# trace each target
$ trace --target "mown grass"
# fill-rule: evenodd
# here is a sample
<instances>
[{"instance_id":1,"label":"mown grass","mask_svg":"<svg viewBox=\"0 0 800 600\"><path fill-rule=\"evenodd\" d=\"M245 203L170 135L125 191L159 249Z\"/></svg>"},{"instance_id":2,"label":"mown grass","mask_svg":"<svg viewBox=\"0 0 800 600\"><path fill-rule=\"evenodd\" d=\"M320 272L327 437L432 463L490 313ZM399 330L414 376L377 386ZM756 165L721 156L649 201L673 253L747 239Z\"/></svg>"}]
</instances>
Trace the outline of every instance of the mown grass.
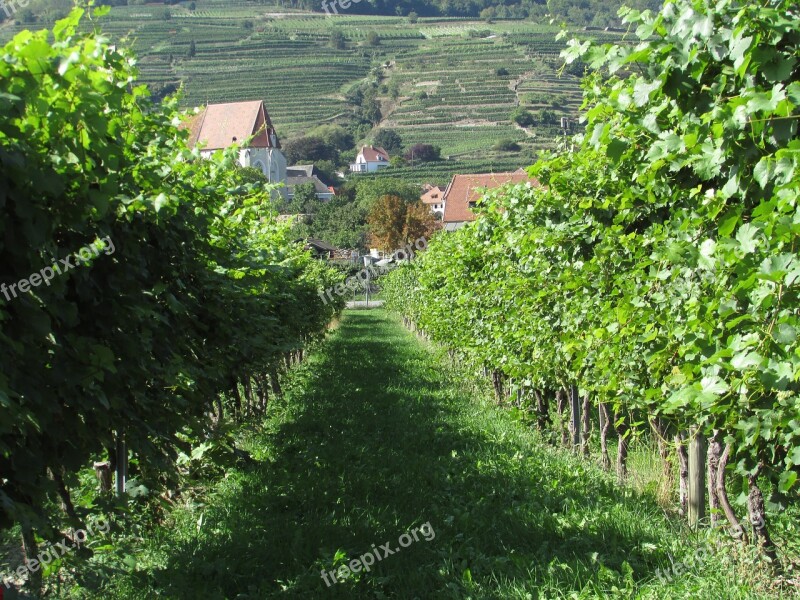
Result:
<instances>
[{"instance_id":1,"label":"mown grass","mask_svg":"<svg viewBox=\"0 0 800 600\"><path fill-rule=\"evenodd\" d=\"M349 311L329 340L293 373L283 401L274 403L261 430L246 437L246 445L258 463L232 472L215 484L206 501L174 509L166 526L155 527L138 542L136 571L120 575L97 593L80 592L79 597L245 599L286 598L516 598L740 598L777 597L751 591L733 560L712 554L699 558L693 553L698 542L665 516L653 497L622 488L593 464L550 447L511 414L492 405L486 391L426 344L418 341L382 310ZM320 574L389 541L394 549L401 534L428 522L436 537L417 541L343 582L327 587ZM672 561L686 566L687 574L657 577Z\"/></svg>"}]
</instances>

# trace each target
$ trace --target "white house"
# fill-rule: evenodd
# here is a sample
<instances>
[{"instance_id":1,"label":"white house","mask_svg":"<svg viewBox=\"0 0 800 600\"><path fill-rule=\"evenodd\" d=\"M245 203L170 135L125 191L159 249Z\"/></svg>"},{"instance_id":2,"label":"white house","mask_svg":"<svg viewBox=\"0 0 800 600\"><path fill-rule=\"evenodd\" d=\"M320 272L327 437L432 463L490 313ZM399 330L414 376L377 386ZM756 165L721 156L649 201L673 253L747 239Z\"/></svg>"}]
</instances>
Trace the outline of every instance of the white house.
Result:
<instances>
[{"instance_id":1,"label":"white house","mask_svg":"<svg viewBox=\"0 0 800 600\"><path fill-rule=\"evenodd\" d=\"M240 147L239 162L244 167L253 167L260 170L271 183L286 183L287 175L287 161L281 150L280 142L262 101L209 104L208 106L182 125L190 131L190 147L200 146L201 157L208 158L217 150L225 149L237 143ZM281 194L286 195L285 188L281 188Z\"/></svg>"},{"instance_id":2,"label":"white house","mask_svg":"<svg viewBox=\"0 0 800 600\"><path fill-rule=\"evenodd\" d=\"M351 172L374 172L382 168L390 166L388 153L383 148L371 146L363 146L356 158L355 162L350 164L350 168Z\"/></svg>"},{"instance_id":3,"label":"white house","mask_svg":"<svg viewBox=\"0 0 800 600\"><path fill-rule=\"evenodd\" d=\"M423 188L424 193L420 197L421 201L430 208L433 213L436 214L441 218L444 213L444 189L438 186L425 185Z\"/></svg>"}]
</instances>

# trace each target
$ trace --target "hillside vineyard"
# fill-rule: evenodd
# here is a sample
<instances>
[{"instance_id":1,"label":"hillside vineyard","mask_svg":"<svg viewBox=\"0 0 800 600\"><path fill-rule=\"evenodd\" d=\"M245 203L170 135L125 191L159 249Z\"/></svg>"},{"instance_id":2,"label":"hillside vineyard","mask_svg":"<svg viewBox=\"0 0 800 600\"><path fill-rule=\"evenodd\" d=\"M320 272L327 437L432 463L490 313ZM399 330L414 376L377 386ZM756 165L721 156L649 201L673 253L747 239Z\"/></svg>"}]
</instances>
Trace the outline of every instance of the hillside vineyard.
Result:
<instances>
[{"instance_id":1,"label":"hillside vineyard","mask_svg":"<svg viewBox=\"0 0 800 600\"><path fill-rule=\"evenodd\" d=\"M433 598L438 599L698 598L707 600L800 597L800 16L796 0L637 1L614 16L611 1L371 3L275 6L259 1L104 2L102 6L33 0L0 5L0 538L0 598L111 599Z\"/></svg>"}]
</instances>

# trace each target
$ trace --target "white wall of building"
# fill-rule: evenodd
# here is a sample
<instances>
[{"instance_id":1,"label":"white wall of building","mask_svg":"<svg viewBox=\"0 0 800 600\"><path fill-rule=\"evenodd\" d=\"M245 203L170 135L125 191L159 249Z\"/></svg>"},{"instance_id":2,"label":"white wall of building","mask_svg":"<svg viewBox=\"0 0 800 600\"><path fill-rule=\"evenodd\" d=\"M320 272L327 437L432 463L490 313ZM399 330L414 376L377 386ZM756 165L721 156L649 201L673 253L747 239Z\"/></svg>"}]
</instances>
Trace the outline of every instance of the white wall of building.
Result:
<instances>
[{"instance_id":1,"label":"white wall of building","mask_svg":"<svg viewBox=\"0 0 800 600\"><path fill-rule=\"evenodd\" d=\"M355 163L350 163L350 168L351 172L374 172L391 165L388 161L367 161L364 157L362 153L359 153L356 158Z\"/></svg>"},{"instance_id":2,"label":"white wall of building","mask_svg":"<svg viewBox=\"0 0 800 600\"><path fill-rule=\"evenodd\" d=\"M244 167L254 167L260 169L270 183L285 183L287 175L287 162L285 157L279 149L273 148L247 148L240 151L239 163ZM286 197L287 192L285 187L279 189L280 194Z\"/></svg>"}]
</instances>

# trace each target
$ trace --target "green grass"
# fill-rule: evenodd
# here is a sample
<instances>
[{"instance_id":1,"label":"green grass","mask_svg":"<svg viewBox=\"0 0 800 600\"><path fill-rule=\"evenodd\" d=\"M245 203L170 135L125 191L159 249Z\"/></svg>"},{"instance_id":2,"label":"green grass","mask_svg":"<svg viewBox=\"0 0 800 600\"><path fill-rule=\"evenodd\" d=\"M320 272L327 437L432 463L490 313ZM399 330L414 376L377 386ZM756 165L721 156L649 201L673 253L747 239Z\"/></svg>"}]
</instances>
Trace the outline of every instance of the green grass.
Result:
<instances>
[{"instance_id":1,"label":"green grass","mask_svg":"<svg viewBox=\"0 0 800 600\"><path fill-rule=\"evenodd\" d=\"M75 597L106 598L266 599L271 598L497 598L766 598L748 590L739 567L718 555L689 563L689 573L660 583L655 572L671 560L688 561L695 542L675 523L667 519L653 498L616 485L593 464L547 446L534 431L488 401L487 389L407 332L382 310L349 311L330 339L291 375L284 400L273 404L263 428L247 437L247 447L259 463L246 469L230 471L202 501L188 502L171 512L168 522L142 534L136 545L137 571L115 577L105 590ZM328 588L319 574L388 542L394 548L400 535L427 522L436 536L428 542L422 539L376 563L371 572L358 574Z\"/></svg>"}]
</instances>

